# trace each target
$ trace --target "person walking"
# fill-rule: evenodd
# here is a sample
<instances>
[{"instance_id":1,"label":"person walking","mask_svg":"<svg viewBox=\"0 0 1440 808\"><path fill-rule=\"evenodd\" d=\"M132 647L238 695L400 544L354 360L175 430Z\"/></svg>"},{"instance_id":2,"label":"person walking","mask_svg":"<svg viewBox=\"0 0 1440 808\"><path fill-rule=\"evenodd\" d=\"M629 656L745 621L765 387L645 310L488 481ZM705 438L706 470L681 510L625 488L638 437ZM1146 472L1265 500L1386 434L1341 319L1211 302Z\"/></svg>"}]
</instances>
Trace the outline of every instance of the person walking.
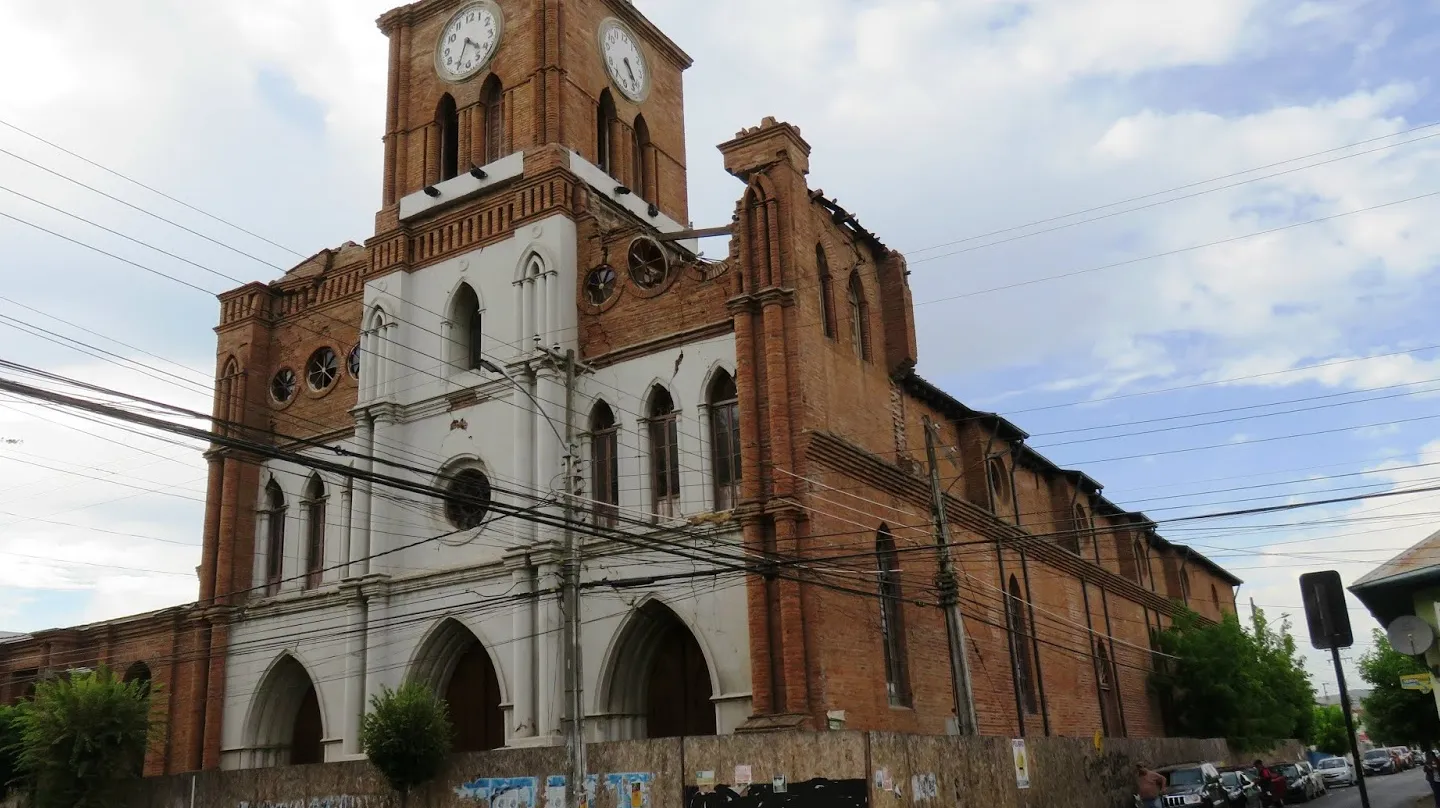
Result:
<instances>
[{"instance_id":1,"label":"person walking","mask_svg":"<svg viewBox=\"0 0 1440 808\"><path fill-rule=\"evenodd\" d=\"M1425 755L1424 770L1426 780L1431 789L1435 805L1440 808L1440 760L1434 750L1428 750Z\"/></svg>"},{"instance_id":2,"label":"person walking","mask_svg":"<svg viewBox=\"0 0 1440 808\"><path fill-rule=\"evenodd\" d=\"M1137 794L1144 808L1160 808L1160 796L1167 784L1166 778L1157 772L1150 770L1144 763L1136 763L1136 788Z\"/></svg>"}]
</instances>

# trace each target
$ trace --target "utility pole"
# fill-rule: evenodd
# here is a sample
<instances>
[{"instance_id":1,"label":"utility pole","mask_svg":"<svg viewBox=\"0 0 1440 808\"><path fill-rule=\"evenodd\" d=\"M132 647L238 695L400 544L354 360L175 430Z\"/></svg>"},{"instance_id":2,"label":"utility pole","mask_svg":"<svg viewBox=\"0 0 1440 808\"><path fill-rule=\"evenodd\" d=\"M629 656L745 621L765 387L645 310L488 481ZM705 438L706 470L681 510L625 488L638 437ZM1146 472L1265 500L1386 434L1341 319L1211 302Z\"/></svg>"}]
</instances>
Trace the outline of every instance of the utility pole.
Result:
<instances>
[{"instance_id":1,"label":"utility pole","mask_svg":"<svg viewBox=\"0 0 1440 808\"><path fill-rule=\"evenodd\" d=\"M584 715L580 599L580 585L582 561L581 542L570 525L576 515L575 500L577 464L574 417L575 352L572 348L564 354L565 392L564 521L563 599L565 620L564 633L569 721L567 736L569 767L567 802L573 808L582 808L586 805L585 782L587 778L587 765L584 732Z\"/></svg>"},{"instance_id":2,"label":"utility pole","mask_svg":"<svg viewBox=\"0 0 1440 808\"><path fill-rule=\"evenodd\" d=\"M927 456L932 494L932 507L939 564L936 579L941 605L945 613L949 650L954 712L958 733L962 735L974 735L978 733L962 614L959 603L959 587L952 561L944 492L941 486L935 446L935 426L927 416L924 420Z\"/></svg>"}]
</instances>

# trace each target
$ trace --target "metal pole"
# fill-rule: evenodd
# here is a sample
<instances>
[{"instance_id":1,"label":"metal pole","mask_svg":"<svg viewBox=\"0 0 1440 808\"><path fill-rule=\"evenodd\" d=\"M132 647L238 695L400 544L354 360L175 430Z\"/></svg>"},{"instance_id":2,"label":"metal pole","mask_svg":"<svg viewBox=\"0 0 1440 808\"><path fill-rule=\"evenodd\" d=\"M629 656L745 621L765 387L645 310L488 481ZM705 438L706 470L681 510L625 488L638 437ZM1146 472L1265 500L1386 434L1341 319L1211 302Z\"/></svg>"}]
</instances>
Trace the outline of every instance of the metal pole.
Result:
<instances>
[{"instance_id":1,"label":"metal pole","mask_svg":"<svg viewBox=\"0 0 1440 808\"><path fill-rule=\"evenodd\" d=\"M570 695L567 743L570 763L568 805L581 808L586 804L585 786L587 764L584 734L584 716L580 600L580 585L582 555L580 543L570 525L575 516L574 502L576 465L576 448L574 436L575 351L567 350L564 358L566 378L564 484L564 588L567 691Z\"/></svg>"},{"instance_id":2,"label":"metal pole","mask_svg":"<svg viewBox=\"0 0 1440 808\"><path fill-rule=\"evenodd\" d=\"M1356 774L1356 780L1362 808L1370 808L1368 793L1351 710L1351 704L1338 648L1332 640L1331 654L1336 674L1341 705Z\"/></svg>"},{"instance_id":3,"label":"metal pole","mask_svg":"<svg viewBox=\"0 0 1440 808\"><path fill-rule=\"evenodd\" d=\"M937 574L937 588L945 614L949 648L954 714L959 735L977 735L977 725L966 646L965 632L959 602L959 589L951 558L948 521L936 457L934 425L927 416L924 420L927 453L932 493L932 506L939 563Z\"/></svg>"}]
</instances>

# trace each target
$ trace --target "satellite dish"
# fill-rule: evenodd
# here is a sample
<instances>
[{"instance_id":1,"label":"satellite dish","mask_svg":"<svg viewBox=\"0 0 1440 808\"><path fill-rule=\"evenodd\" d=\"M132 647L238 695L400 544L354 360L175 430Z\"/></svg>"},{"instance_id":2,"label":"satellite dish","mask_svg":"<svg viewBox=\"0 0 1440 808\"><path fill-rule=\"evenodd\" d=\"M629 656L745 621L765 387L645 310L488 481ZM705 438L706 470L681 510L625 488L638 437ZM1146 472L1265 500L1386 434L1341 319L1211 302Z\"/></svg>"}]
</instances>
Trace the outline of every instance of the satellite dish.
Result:
<instances>
[{"instance_id":1,"label":"satellite dish","mask_svg":"<svg viewBox=\"0 0 1440 808\"><path fill-rule=\"evenodd\" d=\"M1386 631L1389 642L1395 650L1408 655L1416 656L1425 653L1435 642L1435 633L1431 626L1422 619L1413 615L1406 615L1397 618L1389 624Z\"/></svg>"}]
</instances>

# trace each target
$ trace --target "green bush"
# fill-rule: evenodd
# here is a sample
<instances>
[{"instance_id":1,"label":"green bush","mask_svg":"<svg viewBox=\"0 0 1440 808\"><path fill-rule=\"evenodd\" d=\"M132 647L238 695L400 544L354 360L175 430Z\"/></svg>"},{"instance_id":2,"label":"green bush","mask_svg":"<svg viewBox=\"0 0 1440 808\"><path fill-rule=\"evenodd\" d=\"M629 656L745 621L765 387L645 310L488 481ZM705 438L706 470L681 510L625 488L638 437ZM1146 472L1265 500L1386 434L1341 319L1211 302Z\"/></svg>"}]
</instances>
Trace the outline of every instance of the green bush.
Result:
<instances>
[{"instance_id":1,"label":"green bush","mask_svg":"<svg viewBox=\"0 0 1440 808\"><path fill-rule=\"evenodd\" d=\"M371 710L363 719L361 734L362 746L371 763L393 789L406 796L413 788L424 785L441 772L451 748L452 730L446 703L425 686L409 682L395 691L385 688L371 699Z\"/></svg>"},{"instance_id":2,"label":"green bush","mask_svg":"<svg viewBox=\"0 0 1440 808\"><path fill-rule=\"evenodd\" d=\"M146 682L125 683L106 667L94 671L38 683L32 700L20 704L16 712L20 742L19 767L33 794L35 808L86 808L113 805L117 788L140 777L140 766L155 727L150 720L151 686Z\"/></svg>"},{"instance_id":3,"label":"green bush","mask_svg":"<svg viewBox=\"0 0 1440 808\"><path fill-rule=\"evenodd\" d=\"M0 705L0 799L4 799L19 774L19 763L18 758L20 750L19 724L16 708Z\"/></svg>"}]
</instances>

